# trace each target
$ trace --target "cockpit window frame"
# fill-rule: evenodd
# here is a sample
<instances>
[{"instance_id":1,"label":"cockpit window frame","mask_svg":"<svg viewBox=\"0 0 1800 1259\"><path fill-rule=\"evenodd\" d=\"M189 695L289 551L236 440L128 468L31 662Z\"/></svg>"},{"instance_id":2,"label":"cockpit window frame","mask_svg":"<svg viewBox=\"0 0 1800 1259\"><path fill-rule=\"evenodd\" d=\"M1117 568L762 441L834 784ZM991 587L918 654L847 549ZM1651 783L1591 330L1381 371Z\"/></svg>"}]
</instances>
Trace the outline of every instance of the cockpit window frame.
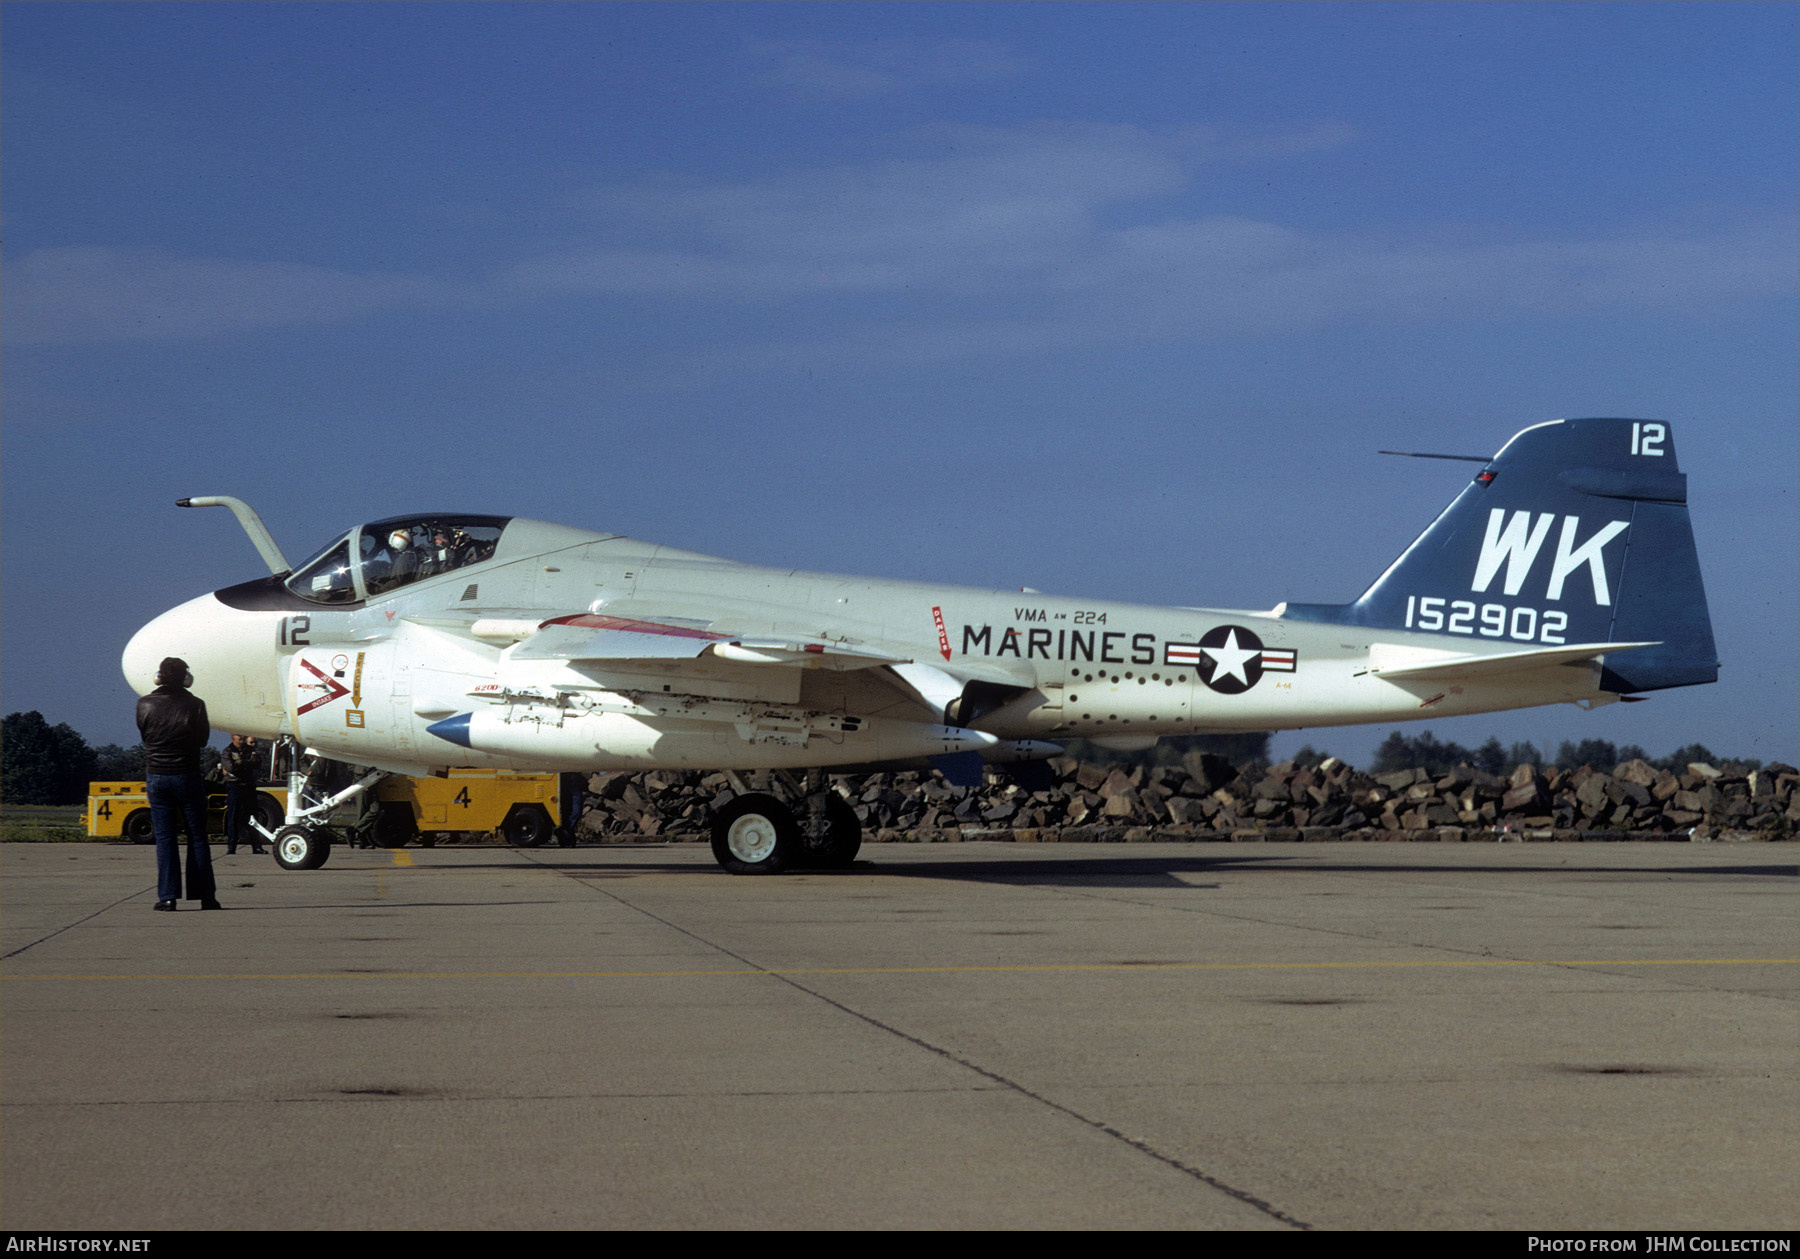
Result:
<instances>
[{"instance_id":1,"label":"cockpit window frame","mask_svg":"<svg viewBox=\"0 0 1800 1259\"><path fill-rule=\"evenodd\" d=\"M363 553L362 540L365 535L366 525L359 525L352 529L350 536L350 554L352 558L352 579L359 601L366 601L369 597L363 572L363 567L369 556Z\"/></svg>"},{"instance_id":2,"label":"cockpit window frame","mask_svg":"<svg viewBox=\"0 0 1800 1259\"><path fill-rule=\"evenodd\" d=\"M282 581L289 592L315 606L326 608L343 608L359 605L363 597L362 589L357 577L358 566L351 543L355 530L335 538L310 557ZM353 596L349 599L320 598L315 592L316 586L311 589L303 588L301 578L313 574L317 567L336 558L341 551L343 556L344 570L350 577L349 593Z\"/></svg>"},{"instance_id":3,"label":"cockpit window frame","mask_svg":"<svg viewBox=\"0 0 1800 1259\"><path fill-rule=\"evenodd\" d=\"M360 524L335 537L294 569L293 573L279 579L289 593L315 607L347 609L363 605L372 598L379 599L421 581L429 581L448 574L448 570L417 578L371 593L364 570L374 551L381 548L386 534L400 528L415 528L427 522L449 521L455 528L492 529L496 531L487 555L457 569L486 563L491 560L507 527L516 517L450 512L402 514ZM345 548L354 600L329 601L316 598L296 584L300 576L340 547ZM375 540L370 554L364 554L364 538Z\"/></svg>"}]
</instances>

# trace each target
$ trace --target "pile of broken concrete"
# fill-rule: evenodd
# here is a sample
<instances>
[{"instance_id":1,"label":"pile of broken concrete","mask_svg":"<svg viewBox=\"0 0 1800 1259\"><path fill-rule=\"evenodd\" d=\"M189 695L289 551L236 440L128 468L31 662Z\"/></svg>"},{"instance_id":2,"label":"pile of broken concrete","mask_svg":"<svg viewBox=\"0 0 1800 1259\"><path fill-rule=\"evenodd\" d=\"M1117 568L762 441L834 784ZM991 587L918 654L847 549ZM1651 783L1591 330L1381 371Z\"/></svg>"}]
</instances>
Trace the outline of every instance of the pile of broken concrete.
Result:
<instances>
[{"instance_id":1,"label":"pile of broken concrete","mask_svg":"<svg viewBox=\"0 0 1800 1259\"><path fill-rule=\"evenodd\" d=\"M1605 770L1586 765L1570 770L1521 765L1502 778L1464 764L1436 776L1418 768L1370 776L1332 758L1315 765L1234 766L1220 757L1190 751L1179 765L1148 768L1053 758L1036 780L990 768L981 788L952 786L934 771L884 772L831 778L864 823L865 842L952 842L982 839L1022 842L1234 841L1783 840L1800 833L1800 770L1788 765L1692 764L1669 771L1636 759ZM712 810L732 798L745 779L693 770L592 775L577 838L585 841L700 840L707 838Z\"/></svg>"}]
</instances>

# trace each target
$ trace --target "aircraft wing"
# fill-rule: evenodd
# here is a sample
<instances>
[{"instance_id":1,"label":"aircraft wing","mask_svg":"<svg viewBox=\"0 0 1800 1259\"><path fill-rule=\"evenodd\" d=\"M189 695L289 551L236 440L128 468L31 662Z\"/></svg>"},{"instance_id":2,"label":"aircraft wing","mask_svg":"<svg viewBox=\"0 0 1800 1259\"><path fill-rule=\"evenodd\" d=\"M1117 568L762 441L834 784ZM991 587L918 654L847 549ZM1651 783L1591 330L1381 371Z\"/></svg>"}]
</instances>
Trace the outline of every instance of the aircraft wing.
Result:
<instances>
[{"instance_id":1,"label":"aircraft wing","mask_svg":"<svg viewBox=\"0 0 1800 1259\"><path fill-rule=\"evenodd\" d=\"M736 636L716 630L707 623L631 618L586 612L538 622L522 619L499 619L474 626L476 636L517 635L509 654L514 661L661 662L679 668L681 662L711 658L744 664L841 672L879 670L923 705L925 714L944 721L950 705L958 704L958 724L968 724L1034 686L1034 679L1026 668L992 660L961 661L955 666L920 663L911 657L859 644L759 636Z\"/></svg>"},{"instance_id":2,"label":"aircraft wing","mask_svg":"<svg viewBox=\"0 0 1800 1259\"><path fill-rule=\"evenodd\" d=\"M1404 648L1392 648L1386 658L1379 650L1371 651L1372 663L1370 672L1388 680L1400 681L1417 680L1494 682L1510 675L1553 666L1581 663L1604 655L1659 644L1652 642L1578 644L1485 655L1428 653L1434 658L1424 659Z\"/></svg>"},{"instance_id":3,"label":"aircraft wing","mask_svg":"<svg viewBox=\"0 0 1800 1259\"><path fill-rule=\"evenodd\" d=\"M781 638L735 636L685 625L596 614L583 614L549 619L512 649L513 660L680 660L709 655L734 662L836 669L862 669L907 662L910 658L870 648L829 642Z\"/></svg>"}]
</instances>

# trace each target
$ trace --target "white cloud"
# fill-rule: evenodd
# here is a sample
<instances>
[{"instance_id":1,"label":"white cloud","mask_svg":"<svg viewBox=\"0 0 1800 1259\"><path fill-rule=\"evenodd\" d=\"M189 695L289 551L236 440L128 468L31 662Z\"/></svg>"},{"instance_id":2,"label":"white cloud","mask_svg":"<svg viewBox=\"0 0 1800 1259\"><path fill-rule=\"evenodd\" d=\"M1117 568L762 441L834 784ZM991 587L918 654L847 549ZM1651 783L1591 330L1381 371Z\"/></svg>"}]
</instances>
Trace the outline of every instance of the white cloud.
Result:
<instances>
[{"instance_id":1,"label":"white cloud","mask_svg":"<svg viewBox=\"0 0 1800 1259\"><path fill-rule=\"evenodd\" d=\"M1136 127L1070 123L940 129L929 155L849 163L723 183L666 177L608 185L583 203L566 247L491 266L484 277L457 284L416 275L362 274L285 262L179 258L164 253L94 248L38 249L8 267L7 335L15 341L84 341L214 336L263 326L336 323L390 308L587 303L597 316L675 314L704 332L708 357L780 355L783 346L923 358L1123 342L1169 342L1243 333L1274 334L1350 320L1395 321L1700 310L1793 291L1796 261L1792 227L1765 219L1706 229L1638 226L1602 237L1520 240L1496 231L1326 232L1195 209L1217 164L1298 153L1346 141L1338 126L1254 134L1195 128L1160 135Z\"/></svg>"},{"instance_id":2,"label":"white cloud","mask_svg":"<svg viewBox=\"0 0 1800 1259\"><path fill-rule=\"evenodd\" d=\"M157 250L59 246L35 250L8 264L4 295L6 338L21 343L186 339L212 336L261 326L329 323L443 296L449 287L430 279L397 275L363 275L294 263L181 257Z\"/></svg>"},{"instance_id":3,"label":"white cloud","mask_svg":"<svg viewBox=\"0 0 1800 1259\"><path fill-rule=\"evenodd\" d=\"M1329 126L1249 137L1196 128L1161 137L1130 126L1067 125L946 130L936 157L873 161L730 184L647 182L607 189L594 201L595 234L606 240L656 240L656 249L591 246L530 261L507 274L515 288L698 302L723 309L747 303L763 306L762 333L791 311L795 335L806 340L805 301L826 298L884 298L893 314L834 305L832 338L883 345L892 354L962 352L1126 340L1168 340L1246 331L1277 332L1349 319L1398 320L1681 310L1794 291L1795 243L1788 225L1766 220L1697 231L1640 226L1605 237L1516 241L1499 232L1327 233L1228 215L1169 212L1177 197L1203 198L1206 171L1215 162L1300 152L1345 141L1344 129Z\"/></svg>"},{"instance_id":4,"label":"white cloud","mask_svg":"<svg viewBox=\"0 0 1800 1259\"><path fill-rule=\"evenodd\" d=\"M539 258L508 273L511 282L574 289L590 283L596 292L647 292L661 276L674 291L687 292L704 275L714 296L734 300L766 300L800 293L915 290L921 294L990 284L992 276L1040 269L1047 259L1072 256L1091 233L1096 215L1107 207L1178 191L1186 181L1181 162L1171 147L1129 127L1041 126L1021 129L957 128L942 133L946 152L933 158L890 159L734 184L649 182L606 189L594 199L595 233L609 240L654 238L667 244L663 249L584 247L561 257Z\"/></svg>"},{"instance_id":5,"label":"white cloud","mask_svg":"<svg viewBox=\"0 0 1800 1259\"><path fill-rule=\"evenodd\" d=\"M1002 44L985 41L893 38L853 43L808 39L748 42L744 52L763 63L770 78L782 86L819 99L836 100L885 95L920 86L993 81L1025 72L1030 62Z\"/></svg>"}]
</instances>

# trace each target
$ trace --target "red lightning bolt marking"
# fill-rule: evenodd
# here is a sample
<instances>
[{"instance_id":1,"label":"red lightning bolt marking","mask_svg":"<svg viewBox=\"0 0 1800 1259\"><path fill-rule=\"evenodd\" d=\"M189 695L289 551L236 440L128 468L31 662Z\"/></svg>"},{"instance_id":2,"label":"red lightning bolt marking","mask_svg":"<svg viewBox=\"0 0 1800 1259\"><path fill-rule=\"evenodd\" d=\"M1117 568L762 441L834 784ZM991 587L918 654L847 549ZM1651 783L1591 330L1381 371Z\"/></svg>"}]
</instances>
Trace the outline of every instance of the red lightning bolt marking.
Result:
<instances>
[{"instance_id":1,"label":"red lightning bolt marking","mask_svg":"<svg viewBox=\"0 0 1800 1259\"><path fill-rule=\"evenodd\" d=\"M296 715L303 715L349 693L349 689L320 670L310 662L302 658L298 663L317 678L325 689L325 694L298 709Z\"/></svg>"}]
</instances>

